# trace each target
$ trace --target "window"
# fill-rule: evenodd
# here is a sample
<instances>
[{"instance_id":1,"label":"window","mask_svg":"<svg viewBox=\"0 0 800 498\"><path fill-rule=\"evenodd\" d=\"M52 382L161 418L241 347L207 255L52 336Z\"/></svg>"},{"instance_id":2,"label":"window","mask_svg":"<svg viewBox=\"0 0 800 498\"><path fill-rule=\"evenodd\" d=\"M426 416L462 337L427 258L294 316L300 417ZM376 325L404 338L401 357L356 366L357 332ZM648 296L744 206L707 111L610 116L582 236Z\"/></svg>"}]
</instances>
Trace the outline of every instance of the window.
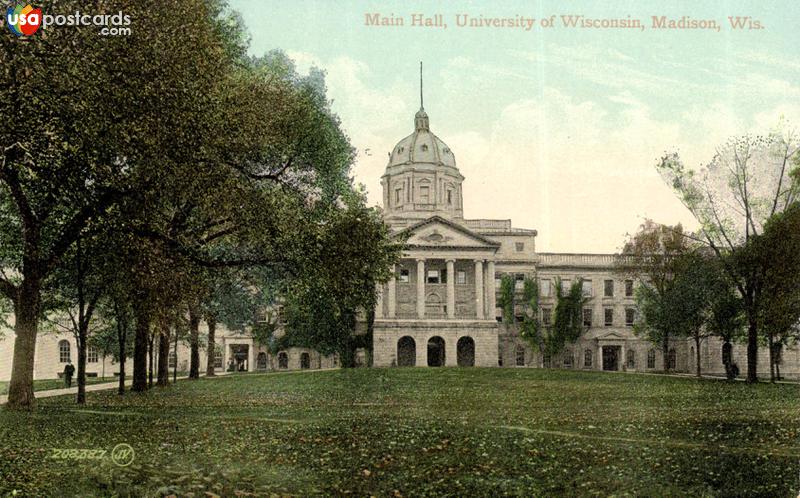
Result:
<instances>
[{"instance_id":1,"label":"window","mask_svg":"<svg viewBox=\"0 0 800 498\"><path fill-rule=\"evenodd\" d=\"M592 327L592 324L593 312L592 308L584 308L583 311L583 325L586 327Z\"/></svg>"},{"instance_id":2,"label":"window","mask_svg":"<svg viewBox=\"0 0 800 498\"><path fill-rule=\"evenodd\" d=\"M525 274L520 273L516 273L518 274L515 274L515 288L516 290L520 290L524 288L524 286Z\"/></svg>"},{"instance_id":3,"label":"window","mask_svg":"<svg viewBox=\"0 0 800 498\"><path fill-rule=\"evenodd\" d=\"M583 296L592 296L592 281L590 280L583 280L582 283L582 290Z\"/></svg>"},{"instance_id":4,"label":"window","mask_svg":"<svg viewBox=\"0 0 800 498\"><path fill-rule=\"evenodd\" d=\"M401 203L402 195L402 189L396 189L395 192L395 204L398 205Z\"/></svg>"},{"instance_id":5,"label":"window","mask_svg":"<svg viewBox=\"0 0 800 498\"><path fill-rule=\"evenodd\" d=\"M630 349L626 352L627 357L626 362L628 370L629 369L635 369L635 363L636 365L635 356L635 351Z\"/></svg>"},{"instance_id":6,"label":"window","mask_svg":"<svg viewBox=\"0 0 800 498\"><path fill-rule=\"evenodd\" d=\"M612 280L605 280L604 283L604 296L607 297L613 297L614 295L614 281Z\"/></svg>"},{"instance_id":7,"label":"window","mask_svg":"<svg viewBox=\"0 0 800 498\"><path fill-rule=\"evenodd\" d=\"M175 351L170 351L168 359L168 364L169 368L175 368L177 364L177 357Z\"/></svg>"},{"instance_id":8,"label":"window","mask_svg":"<svg viewBox=\"0 0 800 498\"><path fill-rule=\"evenodd\" d=\"M551 313L552 313L550 308L542 308L542 325L545 326L550 326L551 324L551 317L552 319Z\"/></svg>"},{"instance_id":9,"label":"window","mask_svg":"<svg viewBox=\"0 0 800 498\"><path fill-rule=\"evenodd\" d=\"M566 368L572 368L573 364L573 355L571 351L565 351L563 355L563 367Z\"/></svg>"},{"instance_id":10,"label":"window","mask_svg":"<svg viewBox=\"0 0 800 498\"><path fill-rule=\"evenodd\" d=\"M650 369L655 369L656 355L656 353L654 349L650 349L648 352L647 357L647 368Z\"/></svg>"},{"instance_id":11,"label":"window","mask_svg":"<svg viewBox=\"0 0 800 498\"><path fill-rule=\"evenodd\" d=\"M495 288L498 289L501 287L502 281L502 274L498 272L496 272L494 276L494 280Z\"/></svg>"},{"instance_id":12,"label":"window","mask_svg":"<svg viewBox=\"0 0 800 498\"><path fill-rule=\"evenodd\" d=\"M422 146L421 144L421 149L424 153L425 152L429 149L428 148L427 144L423 144Z\"/></svg>"},{"instance_id":13,"label":"window","mask_svg":"<svg viewBox=\"0 0 800 498\"><path fill-rule=\"evenodd\" d=\"M426 204L425 203L430 203L430 188L427 186L420 186L420 191L419 189L420 197L420 203Z\"/></svg>"},{"instance_id":14,"label":"window","mask_svg":"<svg viewBox=\"0 0 800 498\"><path fill-rule=\"evenodd\" d=\"M632 297L634 294L633 284L633 280L625 280L625 296L628 297Z\"/></svg>"},{"instance_id":15,"label":"window","mask_svg":"<svg viewBox=\"0 0 800 498\"><path fill-rule=\"evenodd\" d=\"M407 269L402 269L400 270L399 281L402 283L407 283L410 281L409 270Z\"/></svg>"},{"instance_id":16,"label":"window","mask_svg":"<svg viewBox=\"0 0 800 498\"><path fill-rule=\"evenodd\" d=\"M675 369L676 367L676 350L671 348L668 352L668 368L671 369Z\"/></svg>"},{"instance_id":17,"label":"window","mask_svg":"<svg viewBox=\"0 0 800 498\"><path fill-rule=\"evenodd\" d=\"M562 296L568 296L571 285L571 281L567 279L561 281L561 292Z\"/></svg>"},{"instance_id":18,"label":"window","mask_svg":"<svg viewBox=\"0 0 800 498\"><path fill-rule=\"evenodd\" d=\"M62 340L58 343L59 351L59 357L61 363L69 363L71 360L70 354L71 352L71 348L69 342L66 340Z\"/></svg>"},{"instance_id":19,"label":"window","mask_svg":"<svg viewBox=\"0 0 800 498\"><path fill-rule=\"evenodd\" d=\"M215 348L214 357L214 368L223 368L223 353L221 349L222 348L217 347Z\"/></svg>"},{"instance_id":20,"label":"window","mask_svg":"<svg viewBox=\"0 0 800 498\"><path fill-rule=\"evenodd\" d=\"M516 366L524 366L525 364L525 350L523 346L518 345L516 348Z\"/></svg>"},{"instance_id":21,"label":"window","mask_svg":"<svg viewBox=\"0 0 800 498\"><path fill-rule=\"evenodd\" d=\"M447 201L448 205L452 205L452 190L447 190Z\"/></svg>"},{"instance_id":22,"label":"window","mask_svg":"<svg viewBox=\"0 0 800 498\"><path fill-rule=\"evenodd\" d=\"M524 315L520 314L516 315L515 316L515 321L518 323L522 323L524 319Z\"/></svg>"},{"instance_id":23,"label":"window","mask_svg":"<svg viewBox=\"0 0 800 498\"><path fill-rule=\"evenodd\" d=\"M605 308L604 311L604 325L607 326L613 326L613 308Z\"/></svg>"},{"instance_id":24,"label":"window","mask_svg":"<svg viewBox=\"0 0 800 498\"><path fill-rule=\"evenodd\" d=\"M96 347L90 345L87 349L87 362L90 363L97 363L98 361L98 352Z\"/></svg>"},{"instance_id":25,"label":"window","mask_svg":"<svg viewBox=\"0 0 800 498\"><path fill-rule=\"evenodd\" d=\"M635 317L635 309L633 308L626 308L625 313L625 320L626 326L631 327L634 325Z\"/></svg>"},{"instance_id":26,"label":"window","mask_svg":"<svg viewBox=\"0 0 800 498\"><path fill-rule=\"evenodd\" d=\"M516 252L523 252L524 250L524 243L522 242L516 242L515 245Z\"/></svg>"},{"instance_id":27,"label":"window","mask_svg":"<svg viewBox=\"0 0 800 498\"><path fill-rule=\"evenodd\" d=\"M589 349L585 349L584 354L584 368L588 368L592 367L593 359L593 355L592 350Z\"/></svg>"},{"instance_id":28,"label":"window","mask_svg":"<svg viewBox=\"0 0 800 498\"><path fill-rule=\"evenodd\" d=\"M501 351L498 355L498 366L501 367L503 366L503 358L502 353Z\"/></svg>"},{"instance_id":29,"label":"window","mask_svg":"<svg viewBox=\"0 0 800 498\"><path fill-rule=\"evenodd\" d=\"M552 297L552 284L551 280L547 279L543 279L540 283L540 293L542 297Z\"/></svg>"},{"instance_id":30,"label":"window","mask_svg":"<svg viewBox=\"0 0 800 498\"><path fill-rule=\"evenodd\" d=\"M440 271L438 270L428 270L427 273L427 283L432 284L436 284L440 283Z\"/></svg>"},{"instance_id":31,"label":"window","mask_svg":"<svg viewBox=\"0 0 800 498\"><path fill-rule=\"evenodd\" d=\"M458 284L462 285L467 283L466 275L466 271L461 270L457 270L459 271L456 271L456 284Z\"/></svg>"}]
</instances>

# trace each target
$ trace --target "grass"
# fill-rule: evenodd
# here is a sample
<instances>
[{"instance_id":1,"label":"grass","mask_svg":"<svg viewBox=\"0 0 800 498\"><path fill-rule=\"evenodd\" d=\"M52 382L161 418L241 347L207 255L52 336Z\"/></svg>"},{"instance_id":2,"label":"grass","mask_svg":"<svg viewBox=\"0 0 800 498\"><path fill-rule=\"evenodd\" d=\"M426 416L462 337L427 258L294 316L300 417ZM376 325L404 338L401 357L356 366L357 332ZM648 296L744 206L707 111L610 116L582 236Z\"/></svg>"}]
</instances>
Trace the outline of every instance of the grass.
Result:
<instances>
[{"instance_id":1,"label":"grass","mask_svg":"<svg viewBox=\"0 0 800 498\"><path fill-rule=\"evenodd\" d=\"M264 495L489 496L506 495L541 496L797 496L800 414L800 391L796 385L758 385L644 375L528 369L445 369L388 369L239 375L187 382L141 394L90 393L86 407L75 407L70 396L42 399L32 414L0 411L0 495L16 489L31 496L209 496ZM115 466L111 460L53 459L54 449L108 449L123 441L135 448L135 461L128 467Z\"/></svg>"},{"instance_id":2,"label":"grass","mask_svg":"<svg viewBox=\"0 0 800 498\"><path fill-rule=\"evenodd\" d=\"M34 392L57 389L61 389L66 387L65 383L63 379L42 379L38 380L34 380ZM117 382L119 377L87 377L86 381L86 385L111 382ZM9 383L6 381L0 381L0 395L4 395L8 393L8 387ZM72 387L77 387L77 380L74 376L72 382Z\"/></svg>"}]
</instances>

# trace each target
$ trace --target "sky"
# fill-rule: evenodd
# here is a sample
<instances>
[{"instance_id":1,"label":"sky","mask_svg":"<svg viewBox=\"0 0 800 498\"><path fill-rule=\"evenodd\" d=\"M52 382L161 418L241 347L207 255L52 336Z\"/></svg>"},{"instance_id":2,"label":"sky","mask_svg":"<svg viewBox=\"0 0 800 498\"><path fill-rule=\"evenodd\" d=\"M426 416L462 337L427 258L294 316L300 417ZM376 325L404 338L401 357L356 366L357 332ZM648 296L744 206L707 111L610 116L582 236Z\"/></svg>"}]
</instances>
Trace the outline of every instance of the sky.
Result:
<instances>
[{"instance_id":1,"label":"sky","mask_svg":"<svg viewBox=\"0 0 800 498\"><path fill-rule=\"evenodd\" d=\"M231 7L240 13L251 36L250 52L255 55L282 48L304 74L314 65L325 71L331 103L358 154L353 170L354 180L366 186L371 204L381 204L380 181L392 146L413 131L413 115L419 107L419 62L424 61L424 100L432 131L449 146L465 179L463 187L465 218L511 219L516 227L538 229L537 252L615 252L646 218L696 229L696 222L657 173L655 165L665 152L677 151L690 168L710 163L716 148L734 135L768 132L800 123L800 30L796 26L800 7L791 2L720 1L664 2L626 1L428 2L230 0ZM587 19L640 19L645 29L571 28L563 26L562 15L583 16ZM533 28L456 26L464 14L470 19L533 18ZM653 29L651 17L715 21L719 29ZM411 26L414 13L429 17L439 14L448 28ZM367 14L404 20L404 26L366 26ZM758 21L760 29L731 29L729 15Z\"/></svg>"}]
</instances>

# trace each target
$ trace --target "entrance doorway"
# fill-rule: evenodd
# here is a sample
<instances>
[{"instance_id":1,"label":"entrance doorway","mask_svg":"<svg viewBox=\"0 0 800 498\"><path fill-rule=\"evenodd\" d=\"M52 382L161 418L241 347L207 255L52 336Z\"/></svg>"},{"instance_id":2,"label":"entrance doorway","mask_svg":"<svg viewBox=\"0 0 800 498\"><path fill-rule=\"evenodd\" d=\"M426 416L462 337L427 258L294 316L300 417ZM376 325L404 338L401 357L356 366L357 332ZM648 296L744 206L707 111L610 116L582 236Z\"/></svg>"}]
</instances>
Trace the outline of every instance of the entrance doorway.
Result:
<instances>
[{"instance_id":1,"label":"entrance doorway","mask_svg":"<svg viewBox=\"0 0 800 498\"><path fill-rule=\"evenodd\" d=\"M619 361L621 353L621 346L602 346L602 366L604 371L615 371L619 370Z\"/></svg>"},{"instance_id":2,"label":"entrance doorway","mask_svg":"<svg viewBox=\"0 0 800 498\"><path fill-rule=\"evenodd\" d=\"M248 371L249 344L232 344L230 347L230 361L228 367L229 371L235 371L244 372Z\"/></svg>"},{"instance_id":3,"label":"entrance doorway","mask_svg":"<svg viewBox=\"0 0 800 498\"><path fill-rule=\"evenodd\" d=\"M458 366L467 367L472 367L475 363L475 342L471 337L465 336L459 339L457 343L457 362Z\"/></svg>"},{"instance_id":4,"label":"entrance doorway","mask_svg":"<svg viewBox=\"0 0 800 498\"><path fill-rule=\"evenodd\" d=\"M427 363L429 367L437 367L444 366L445 362L445 342L440 336L435 336L430 338L427 345Z\"/></svg>"},{"instance_id":5,"label":"entrance doorway","mask_svg":"<svg viewBox=\"0 0 800 498\"><path fill-rule=\"evenodd\" d=\"M397 365L401 367L408 367L416 365L416 345L414 339L409 336L404 336L398 341L397 348Z\"/></svg>"}]
</instances>

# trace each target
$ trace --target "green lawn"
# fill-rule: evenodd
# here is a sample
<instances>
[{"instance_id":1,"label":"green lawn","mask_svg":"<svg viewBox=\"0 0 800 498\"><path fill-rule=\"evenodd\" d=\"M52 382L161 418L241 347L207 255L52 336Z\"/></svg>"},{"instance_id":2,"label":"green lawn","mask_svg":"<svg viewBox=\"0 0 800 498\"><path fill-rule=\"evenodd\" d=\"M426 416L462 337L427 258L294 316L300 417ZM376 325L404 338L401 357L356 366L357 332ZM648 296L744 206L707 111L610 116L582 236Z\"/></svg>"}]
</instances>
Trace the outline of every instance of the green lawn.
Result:
<instances>
[{"instance_id":1,"label":"green lawn","mask_svg":"<svg viewBox=\"0 0 800 498\"><path fill-rule=\"evenodd\" d=\"M175 386L120 398L112 392L90 393L87 407L76 408L71 397L41 399L33 415L0 411L0 495L16 488L27 495L86 496L207 496L205 490L225 497L240 493L292 495L418 496L423 495L478 496L516 495L533 496L797 496L800 450L800 388L795 385L758 385L644 375L525 369L390 369L237 375L210 380L180 381ZM128 467L118 467L110 460L54 460L54 449L110 449L124 441L135 449L135 461Z\"/></svg>"}]
</instances>

